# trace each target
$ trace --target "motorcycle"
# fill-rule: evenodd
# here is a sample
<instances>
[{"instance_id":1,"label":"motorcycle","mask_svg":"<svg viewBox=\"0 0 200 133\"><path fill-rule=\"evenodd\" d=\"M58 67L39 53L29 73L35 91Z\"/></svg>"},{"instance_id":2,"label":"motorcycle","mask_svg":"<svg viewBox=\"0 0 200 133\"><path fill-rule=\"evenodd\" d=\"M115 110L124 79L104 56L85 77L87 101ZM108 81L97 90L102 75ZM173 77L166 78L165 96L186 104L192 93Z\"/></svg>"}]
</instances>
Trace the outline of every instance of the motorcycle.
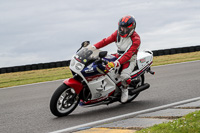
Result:
<instances>
[{"instance_id":1,"label":"motorcycle","mask_svg":"<svg viewBox=\"0 0 200 133\"><path fill-rule=\"evenodd\" d=\"M52 96L50 102L50 109L53 115L60 117L65 116L71 113L78 105L84 107L91 107L100 105L104 104L107 105L116 102L120 102L121 94L121 89L120 68L113 68L108 71L106 71L105 67L108 62L117 60L116 56L108 55L107 51L103 51L96 49L87 41L87 42L82 43L82 46L72 58L70 62L70 66L69 67L73 75L73 78L66 79L55 91ZM147 83L144 83L145 78L144 76L145 72L149 72L151 75L155 72L151 71L151 67L153 60L153 53L149 50L146 51L138 52L137 57L136 65L131 75L131 79L126 80L129 82L128 93L128 99L126 103L128 103L135 99L139 94L141 92L149 88L151 86Z\"/></svg>"}]
</instances>

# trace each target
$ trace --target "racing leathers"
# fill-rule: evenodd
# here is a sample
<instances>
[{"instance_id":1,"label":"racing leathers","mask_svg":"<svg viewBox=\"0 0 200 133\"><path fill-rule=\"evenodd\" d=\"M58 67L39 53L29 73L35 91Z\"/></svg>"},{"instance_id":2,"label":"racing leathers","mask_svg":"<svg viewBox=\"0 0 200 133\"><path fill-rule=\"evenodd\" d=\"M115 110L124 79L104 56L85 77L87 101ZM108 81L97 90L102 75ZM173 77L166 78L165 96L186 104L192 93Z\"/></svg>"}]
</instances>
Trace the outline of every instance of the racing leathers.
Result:
<instances>
[{"instance_id":1,"label":"racing leathers","mask_svg":"<svg viewBox=\"0 0 200 133\"><path fill-rule=\"evenodd\" d=\"M133 71L136 64L136 58L138 50L140 46L140 38L138 34L134 31L132 35L129 36L124 38L119 35L118 30L116 30L113 34L106 38L105 38L99 42L93 45L98 49L99 49L113 42L115 42L118 49L116 54L113 54L114 56L118 58L117 61L120 65L122 68L121 74L120 76L122 83L122 84L124 87L125 90L128 86L126 82L126 80L131 78L130 75L132 71ZM123 89L122 90L123 92Z\"/></svg>"}]
</instances>

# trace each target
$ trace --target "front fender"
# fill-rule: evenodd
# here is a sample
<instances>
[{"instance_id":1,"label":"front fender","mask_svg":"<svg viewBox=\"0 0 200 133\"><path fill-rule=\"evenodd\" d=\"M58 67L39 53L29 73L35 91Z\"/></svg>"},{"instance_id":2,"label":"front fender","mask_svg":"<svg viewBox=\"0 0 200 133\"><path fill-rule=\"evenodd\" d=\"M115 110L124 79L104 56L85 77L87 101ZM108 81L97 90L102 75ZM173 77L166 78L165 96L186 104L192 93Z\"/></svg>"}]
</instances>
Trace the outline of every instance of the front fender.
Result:
<instances>
[{"instance_id":1,"label":"front fender","mask_svg":"<svg viewBox=\"0 0 200 133\"><path fill-rule=\"evenodd\" d=\"M71 87L75 90L76 94L79 94L83 88L83 86L81 82L74 79L75 78L70 78L65 80L64 81L64 82L66 85Z\"/></svg>"}]
</instances>

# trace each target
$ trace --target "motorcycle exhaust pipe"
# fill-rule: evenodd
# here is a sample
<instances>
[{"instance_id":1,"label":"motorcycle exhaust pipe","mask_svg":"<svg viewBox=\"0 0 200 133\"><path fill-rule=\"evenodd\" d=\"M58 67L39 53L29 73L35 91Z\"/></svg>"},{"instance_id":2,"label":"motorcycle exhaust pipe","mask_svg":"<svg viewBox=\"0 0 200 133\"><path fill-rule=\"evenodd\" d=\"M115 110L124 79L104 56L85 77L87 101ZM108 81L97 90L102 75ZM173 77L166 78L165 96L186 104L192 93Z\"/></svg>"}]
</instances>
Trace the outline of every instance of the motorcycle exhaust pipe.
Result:
<instances>
[{"instance_id":1,"label":"motorcycle exhaust pipe","mask_svg":"<svg viewBox=\"0 0 200 133\"><path fill-rule=\"evenodd\" d=\"M143 91L149 88L150 86L150 84L146 83L141 86L135 89L131 90L129 90L129 93L131 96L138 93Z\"/></svg>"}]
</instances>

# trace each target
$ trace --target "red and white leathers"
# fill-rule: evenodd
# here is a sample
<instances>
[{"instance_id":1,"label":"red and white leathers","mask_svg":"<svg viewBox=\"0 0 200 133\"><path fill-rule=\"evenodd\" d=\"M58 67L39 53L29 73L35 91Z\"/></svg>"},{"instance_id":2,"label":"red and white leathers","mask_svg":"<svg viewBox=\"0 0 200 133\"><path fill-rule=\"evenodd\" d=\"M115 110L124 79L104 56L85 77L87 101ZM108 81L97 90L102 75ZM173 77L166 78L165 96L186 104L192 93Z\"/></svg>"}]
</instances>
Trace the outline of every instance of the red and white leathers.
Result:
<instances>
[{"instance_id":1,"label":"red and white leathers","mask_svg":"<svg viewBox=\"0 0 200 133\"><path fill-rule=\"evenodd\" d=\"M122 81L122 84L124 81L124 84L126 80L130 78L130 75L132 71L133 71L136 64L136 58L138 50L140 46L140 38L138 34L134 31L132 35L129 36L124 38L119 35L117 29L112 35L106 38L105 38L99 42L93 45L98 49L99 49L113 42L115 42L118 48L118 53L113 55L118 58L117 61L121 66L122 64L122 71L120 77Z\"/></svg>"}]
</instances>

